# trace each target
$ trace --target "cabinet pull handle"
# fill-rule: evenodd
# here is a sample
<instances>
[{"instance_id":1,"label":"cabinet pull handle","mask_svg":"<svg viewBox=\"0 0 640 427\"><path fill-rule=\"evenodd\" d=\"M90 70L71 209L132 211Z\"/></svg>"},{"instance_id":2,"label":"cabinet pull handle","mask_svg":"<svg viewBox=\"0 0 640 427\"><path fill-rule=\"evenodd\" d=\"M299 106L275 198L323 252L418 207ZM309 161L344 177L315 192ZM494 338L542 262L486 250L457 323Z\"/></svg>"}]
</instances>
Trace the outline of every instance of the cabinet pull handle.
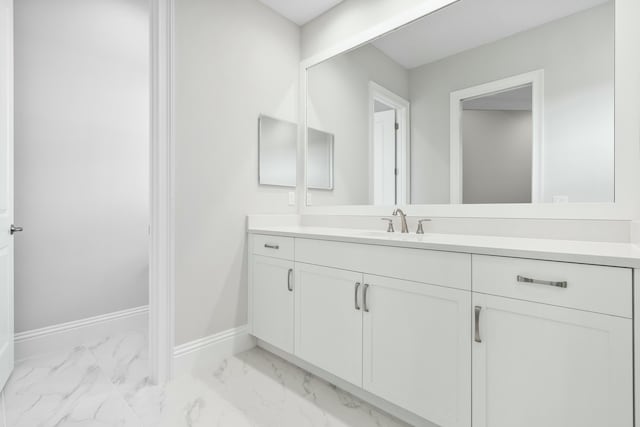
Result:
<instances>
[{"instance_id":1,"label":"cabinet pull handle","mask_svg":"<svg viewBox=\"0 0 640 427\"><path fill-rule=\"evenodd\" d=\"M277 250L279 249L279 245L275 244L273 244L265 243L264 246L265 248Z\"/></svg>"},{"instance_id":2,"label":"cabinet pull handle","mask_svg":"<svg viewBox=\"0 0 640 427\"><path fill-rule=\"evenodd\" d=\"M521 283L528 283L537 284L555 287L562 288L567 288L568 284L568 281L549 281L539 280L518 275L516 280Z\"/></svg>"},{"instance_id":3,"label":"cabinet pull handle","mask_svg":"<svg viewBox=\"0 0 640 427\"><path fill-rule=\"evenodd\" d=\"M478 343L482 343L482 341L480 335L480 316L482 308L483 307L477 306L476 305L474 310L475 314L475 332L474 341Z\"/></svg>"},{"instance_id":4,"label":"cabinet pull handle","mask_svg":"<svg viewBox=\"0 0 640 427\"><path fill-rule=\"evenodd\" d=\"M369 284L364 284L363 293L363 306L364 312L368 313L369 311L369 309L367 299Z\"/></svg>"},{"instance_id":5,"label":"cabinet pull handle","mask_svg":"<svg viewBox=\"0 0 640 427\"><path fill-rule=\"evenodd\" d=\"M287 287L288 291L293 292L292 279L291 281L292 277L293 269L290 268L288 271L287 282Z\"/></svg>"},{"instance_id":6,"label":"cabinet pull handle","mask_svg":"<svg viewBox=\"0 0 640 427\"><path fill-rule=\"evenodd\" d=\"M355 309L358 310L362 309L361 308L359 304L358 298L359 290L361 284L362 283L358 282L355 284L354 299Z\"/></svg>"}]
</instances>

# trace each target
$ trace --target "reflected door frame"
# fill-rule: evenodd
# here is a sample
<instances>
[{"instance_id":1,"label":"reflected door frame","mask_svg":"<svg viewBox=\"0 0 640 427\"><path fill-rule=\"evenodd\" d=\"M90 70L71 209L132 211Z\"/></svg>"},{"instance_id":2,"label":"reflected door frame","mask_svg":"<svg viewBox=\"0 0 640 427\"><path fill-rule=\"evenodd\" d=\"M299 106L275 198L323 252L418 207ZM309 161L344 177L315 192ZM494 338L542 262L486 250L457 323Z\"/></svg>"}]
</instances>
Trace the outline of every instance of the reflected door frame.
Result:
<instances>
[{"instance_id":1,"label":"reflected door frame","mask_svg":"<svg viewBox=\"0 0 640 427\"><path fill-rule=\"evenodd\" d=\"M540 69L456 91L450 94L450 204L463 204L463 167L462 162L463 156L462 133L462 101L497 93L531 84L532 90L532 203L539 203L544 201L543 155L544 115L544 70Z\"/></svg>"},{"instance_id":2,"label":"reflected door frame","mask_svg":"<svg viewBox=\"0 0 640 427\"><path fill-rule=\"evenodd\" d=\"M375 116L375 105L376 101L380 102L393 108L396 112L396 122L397 126L396 131L396 175L397 179L396 188L396 205L408 205L411 201L411 163L409 159L410 153L410 102L400 96L380 85L370 80L369 85L369 145L369 199L373 204L375 191L374 185L375 181L374 170L375 159L374 154Z\"/></svg>"}]
</instances>

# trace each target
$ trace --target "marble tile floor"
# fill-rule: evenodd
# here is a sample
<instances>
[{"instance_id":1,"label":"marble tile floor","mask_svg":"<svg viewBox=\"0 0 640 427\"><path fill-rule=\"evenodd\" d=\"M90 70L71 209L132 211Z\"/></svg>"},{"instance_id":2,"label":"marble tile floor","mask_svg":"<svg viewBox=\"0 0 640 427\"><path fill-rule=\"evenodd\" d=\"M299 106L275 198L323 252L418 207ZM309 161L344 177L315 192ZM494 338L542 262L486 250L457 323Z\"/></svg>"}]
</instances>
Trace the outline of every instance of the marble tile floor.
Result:
<instances>
[{"instance_id":1,"label":"marble tile floor","mask_svg":"<svg viewBox=\"0 0 640 427\"><path fill-rule=\"evenodd\" d=\"M257 348L227 359L208 375L178 377L162 388L149 384L145 333L132 332L84 344L68 351L19 362L0 399L0 427L131 427L214 427L369 427L406 427L403 423L316 377L261 349Z\"/></svg>"}]
</instances>

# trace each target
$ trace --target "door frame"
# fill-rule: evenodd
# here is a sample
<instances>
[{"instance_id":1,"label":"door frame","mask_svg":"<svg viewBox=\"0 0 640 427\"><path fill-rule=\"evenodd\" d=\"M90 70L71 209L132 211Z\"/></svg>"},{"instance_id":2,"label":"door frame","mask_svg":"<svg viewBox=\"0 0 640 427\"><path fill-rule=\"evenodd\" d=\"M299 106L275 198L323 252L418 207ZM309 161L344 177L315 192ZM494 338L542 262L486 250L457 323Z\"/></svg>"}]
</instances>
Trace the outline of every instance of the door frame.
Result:
<instances>
[{"instance_id":1,"label":"door frame","mask_svg":"<svg viewBox=\"0 0 640 427\"><path fill-rule=\"evenodd\" d=\"M543 163L544 105L544 70L540 69L452 92L450 96L450 204L463 204L463 172L462 109L462 101L501 92L531 84L532 88L532 196L531 203L539 203L544 201Z\"/></svg>"},{"instance_id":2,"label":"door frame","mask_svg":"<svg viewBox=\"0 0 640 427\"><path fill-rule=\"evenodd\" d=\"M396 136L396 143L397 149L396 164L399 171L396 189L397 193L397 201L396 205L405 205L410 204L411 196L411 191L410 187L411 179L411 165L408 159L410 152L410 102L377 83L369 81L369 146L369 198L373 203L374 197L374 146L375 122L374 118L375 110L375 102L378 101L390 106L396 110L396 121L399 126Z\"/></svg>"},{"instance_id":3,"label":"door frame","mask_svg":"<svg viewBox=\"0 0 640 427\"><path fill-rule=\"evenodd\" d=\"M150 232L149 255L149 355L152 379L156 384L163 384L172 378L175 337L175 309L174 305L175 287L175 107L174 103L175 83L174 55L175 25L175 0L152 0L150 14L150 118Z\"/></svg>"},{"instance_id":4,"label":"door frame","mask_svg":"<svg viewBox=\"0 0 640 427\"><path fill-rule=\"evenodd\" d=\"M174 61L175 7L174 0L151 0L150 5L150 104L150 185L149 287L149 355L152 379L156 384L163 384L171 378L173 365L175 312L174 308L175 266L175 154ZM13 0L9 0L9 7L13 7Z\"/></svg>"},{"instance_id":5,"label":"door frame","mask_svg":"<svg viewBox=\"0 0 640 427\"><path fill-rule=\"evenodd\" d=\"M14 163L12 160L14 156L14 50L14 5L13 0L6 0L7 12L7 27L1 30L7 35L6 58L7 62L6 81L0 81L0 85L6 85L6 115L7 125L6 129L7 147L7 156L6 161L8 182L7 183L7 200L10 201L7 211L8 225L14 224L14 176ZM0 365L0 391L1 393L7 379L11 374L12 369L15 364L15 341L11 335L14 331L14 326L15 304L13 304L10 313L5 313L8 315L7 324L9 331L6 353L9 358L9 370ZM15 257L10 255L8 268L9 270L8 277L9 283L7 296L9 301L15 301L14 270L13 264ZM7 247L10 254L14 251L14 237L10 236L7 239ZM4 7L4 4L0 4L0 7Z\"/></svg>"}]
</instances>

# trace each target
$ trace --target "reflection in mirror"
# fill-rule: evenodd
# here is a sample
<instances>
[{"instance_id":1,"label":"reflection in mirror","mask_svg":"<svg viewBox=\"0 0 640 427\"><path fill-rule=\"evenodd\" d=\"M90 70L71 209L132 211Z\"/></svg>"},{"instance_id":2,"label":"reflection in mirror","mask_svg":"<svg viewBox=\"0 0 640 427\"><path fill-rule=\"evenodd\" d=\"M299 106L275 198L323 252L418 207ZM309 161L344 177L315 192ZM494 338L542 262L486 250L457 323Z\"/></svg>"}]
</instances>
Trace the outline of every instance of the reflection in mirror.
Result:
<instances>
[{"instance_id":1,"label":"reflection in mirror","mask_svg":"<svg viewBox=\"0 0 640 427\"><path fill-rule=\"evenodd\" d=\"M308 188L329 190L333 189L333 165L334 135L317 130L318 129L308 128L307 145L307 166L308 170L307 179L307 184Z\"/></svg>"},{"instance_id":2,"label":"reflection in mirror","mask_svg":"<svg viewBox=\"0 0 640 427\"><path fill-rule=\"evenodd\" d=\"M296 187L297 129L297 124L290 122L273 118L262 114L259 118L259 184L264 185ZM333 186L333 155L334 135L316 129L308 128L308 187L316 189L331 190Z\"/></svg>"},{"instance_id":3,"label":"reflection in mirror","mask_svg":"<svg viewBox=\"0 0 640 427\"><path fill-rule=\"evenodd\" d=\"M325 129L335 135L333 192L310 191L314 205L389 205L400 204L614 202L614 0L460 0L411 24L360 47L307 69L307 119L309 127ZM308 183L313 183L309 166Z\"/></svg>"},{"instance_id":4,"label":"reflection in mirror","mask_svg":"<svg viewBox=\"0 0 640 427\"><path fill-rule=\"evenodd\" d=\"M532 130L531 85L494 94L490 94L468 99L462 101L461 127L463 160L463 203L530 203L532 199ZM500 153L500 155L492 155L487 153Z\"/></svg>"}]
</instances>

